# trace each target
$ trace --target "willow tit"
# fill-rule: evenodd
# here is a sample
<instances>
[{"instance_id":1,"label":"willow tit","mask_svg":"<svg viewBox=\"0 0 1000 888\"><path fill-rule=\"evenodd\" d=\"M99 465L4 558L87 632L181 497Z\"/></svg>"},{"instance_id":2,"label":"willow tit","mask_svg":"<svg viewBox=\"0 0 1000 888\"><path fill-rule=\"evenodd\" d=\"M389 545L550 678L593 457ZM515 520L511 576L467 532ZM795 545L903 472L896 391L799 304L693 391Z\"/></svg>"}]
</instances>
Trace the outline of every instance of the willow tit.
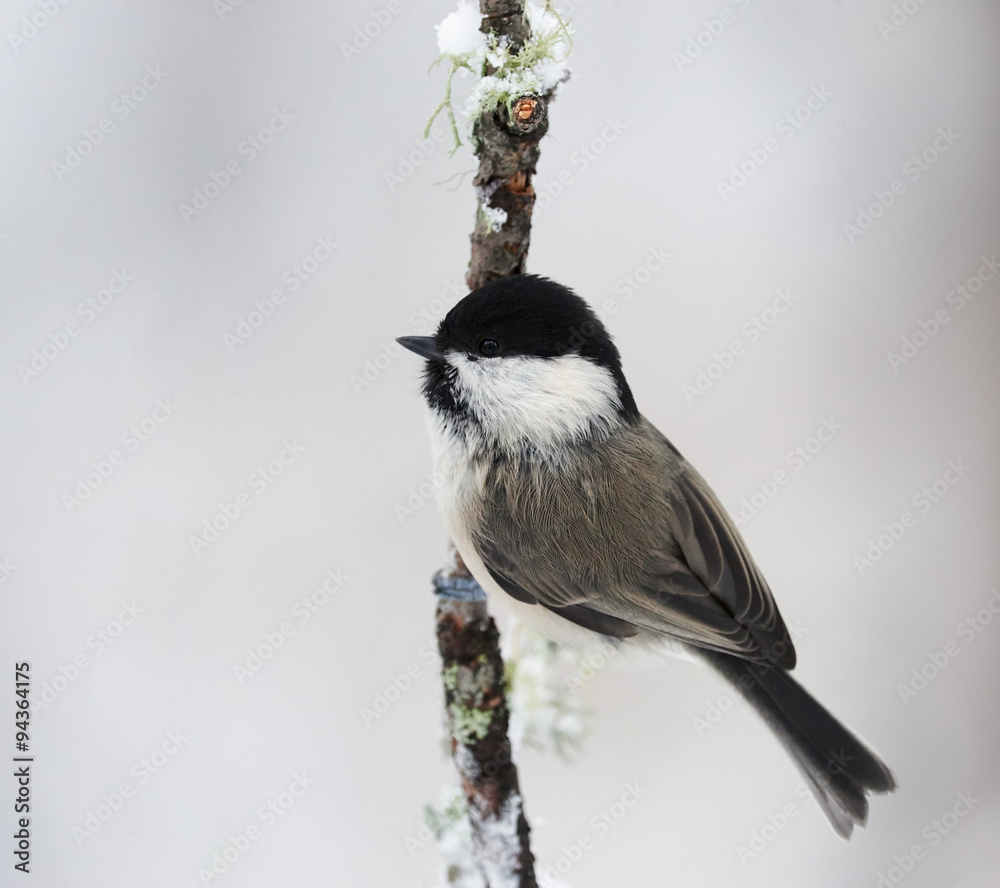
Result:
<instances>
[{"instance_id":1,"label":"willow tit","mask_svg":"<svg viewBox=\"0 0 1000 888\"><path fill-rule=\"evenodd\" d=\"M867 793L891 792L897 784L886 765L787 674L797 662L793 643L768 586L733 523L705 481L668 440L639 413L614 344L596 314L572 290L540 276L516 275L490 283L467 295L449 311L433 337L400 337L397 342L426 359L424 385L436 469L444 479L438 497L456 548L477 581L489 594L510 596L518 613L559 641L572 642L573 633L593 633L628 644L655 645L667 639L711 664L757 709L794 759L836 831L845 838L868 818Z\"/></svg>"}]
</instances>

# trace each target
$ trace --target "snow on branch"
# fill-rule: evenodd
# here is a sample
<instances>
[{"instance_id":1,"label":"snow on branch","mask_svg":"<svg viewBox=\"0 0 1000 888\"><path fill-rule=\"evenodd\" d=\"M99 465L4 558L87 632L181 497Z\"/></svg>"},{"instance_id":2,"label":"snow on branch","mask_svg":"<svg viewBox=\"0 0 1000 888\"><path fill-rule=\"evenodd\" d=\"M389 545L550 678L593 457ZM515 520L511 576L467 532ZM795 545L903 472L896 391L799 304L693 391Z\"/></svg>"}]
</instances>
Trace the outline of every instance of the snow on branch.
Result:
<instances>
[{"instance_id":1,"label":"snow on branch","mask_svg":"<svg viewBox=\"0 0 1000 888\"><path fill-rule=\"evenodd\" d=\"M458 8L447 16L436 28L439 56L432 66L447 62L448 68L445 97L432 114L425 129L425 138L438 114L445 112L450 122L454 141L453 152L462 143L453 105L453 79L456 73L472 74L474 82L466 98L461 114L465 123L471 123L502 108L508 122L523 129L526 119L522 110L515 112L515 103L526 98L531 99L531 109L540 108L540 114L530 114L536 127L544 117L544 105L559 83L567 79L570 73L566 60L572 44L570 28L548 0L529 0L524 4L523 22L511 24L506 33L492 30L495 17L469 0L459 0ZM474 128L470 136L475 146L476 136Z\"/></svg>"},{"instance_id":2,"label":"snow on branch","mask_svg":"<svg viewBox=\"0 0 1000 888\"><path fill-rule=\"evenodd\" d=\"M558 85L570 76L566 61L572 43L570 28L548 0L480 0L478 6L467 0L459 0L459 7L437 26L439 59L448 65L445 96L427 126L443 111L448 116L457 148L460 141L452 94L454 78L460 71L474 78L463 110L464 122L472 123L469 138L479 162L476 178L477 209L466 282L471 291L499 278L525 271L535 193L531 182L540 155L539 144L548 129L548 106ZM507 684L496 625L486 611L485 595L453 548L449 564L435 576L438 647L441 655L451 750L458 772L467 815L473 867L461 855L466 843L458 831L449 831L456 860L448 860L448 882L462 888L499 888L537 888L527 822L508 730ZM580 732L579 723L568 710L558 718L559 732L568 743Z\"/></svg>"}]
</instances>

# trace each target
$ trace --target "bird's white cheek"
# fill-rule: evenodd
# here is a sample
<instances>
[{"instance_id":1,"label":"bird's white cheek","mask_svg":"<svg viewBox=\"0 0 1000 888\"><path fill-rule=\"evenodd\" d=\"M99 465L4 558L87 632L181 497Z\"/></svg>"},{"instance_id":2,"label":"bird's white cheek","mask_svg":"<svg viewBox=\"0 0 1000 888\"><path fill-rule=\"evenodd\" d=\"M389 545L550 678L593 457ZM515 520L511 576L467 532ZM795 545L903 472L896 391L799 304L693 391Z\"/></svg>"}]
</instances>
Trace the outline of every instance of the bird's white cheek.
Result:
<instances>
[{"instance_id":1,"label":"bird's white cheek","mask_svg":"<svg viewBox=\"0 0 1000 888\"><path fill-rule=\"evenodd\" d=\"M566 355L556 358L542 358L523 356L473 361L461 354L449 358L456 370L456 386L462 401L475 416L487 437L496 445L509 450L517 450L527 443L543 450L555 450L598 430L612 428L619 423L617 412L620 404L616 381L607 369L577 355Z\"/></svg>"}]
</instances>

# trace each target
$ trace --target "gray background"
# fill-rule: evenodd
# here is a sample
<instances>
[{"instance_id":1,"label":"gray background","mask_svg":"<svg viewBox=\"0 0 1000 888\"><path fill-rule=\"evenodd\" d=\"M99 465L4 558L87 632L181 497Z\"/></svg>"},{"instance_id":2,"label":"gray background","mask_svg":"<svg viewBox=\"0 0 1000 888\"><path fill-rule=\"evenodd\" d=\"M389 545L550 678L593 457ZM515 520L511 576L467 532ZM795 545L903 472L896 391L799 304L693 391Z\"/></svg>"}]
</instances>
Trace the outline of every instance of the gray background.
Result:
<instances>
[{"instance_id":1,"label":"gray background","mask_svg":"<svg viewBox=\"0 0 1000 888\"><path fill-rule=\"evenodd\" d=\"M37 4L12 0L0 15L0 92L2 501L0 553L13 570L0 586L4 757L12 753L13 661L30 659L36 696L82 653L90 662L32 722L34 884L41 886L199 886L198 872L303 770L317 782L213 885L437 885L438 851L431 842L411 855L404 845L451 771L439 748L441 693L432 656L430 578L447 542L432 501L401 521L397 512L430 469L413 356L377 358L465 269L474 205L469 178L438 184L475 166L467 148L450 158L442 145L395 188L388 185L444 90L432 31L452 2L404 2L385 30L348 61L341 47L382 3L247 0L221 19L209 1L71 3L16 52L8 37ZM574 77L554 103L536 186L571 171L573 183L536 215L529 264L600 305L658 247L672 256L609 320L640 407L700 469L732 511L786 464L786 454L832 416L843 428L743 529L787 619L802 625L797 676L890 761L903 788L873 803L870 826L845 844L796 789L799 777L767 730L740 705L699 736L695 724L726 689L697 667L603 669L588 687L594 729L578 762L525 751L520 771L540 865L549 866L584 834L595 844L564 877L569 886L871 886L917 843L924 856L902 882L914 888L983 888L997 873L997 617L967 642L957 626L983 609L997 585L997 279L959 312L945 298L998 248L998 10L989 0L926 3L888 40L878 30L892 3L730 2L736 20L681 73L672 59L724 5L586 1L575 11ZM724 202L715 185L818 86L834 96L739 191ZM76 509L62 499L160 399L174 401L176 412ZM122 267L135 281L27 383L18 370ZM870 570L854 561L955 459L970 469ZM185 223L177 206L234 158L243 170L202 213ZM197 556L188 538L242 491L253 505ZM277 286L289 296L245 343L229 351L223 337ZM116 129L61 182L51 165L105 116ZM852 244L842 226L899 177L908 189ZM887 354L943 306L951 320L895 373ZM746 353L692 404L682 390L735 338ZM296 631L242 686L232 668L286 620ZM351 578L307 623L291 611L331 568ZM905 706L897 687L950 642L960 653ZM82 845L71 832L126 780L135 794ZM740 332L780 288L800 297L755 344ZM280 279L325 236L340 246L294 294ZM276 458L287 438L306 448L265 493L253 493L247 476ZM276 106L295 118L251 164L239 156L239 143L268 123ZM189 738L143 786L129 773L171 730ZM366 726L360 711L414 663L420 675L383 716ZM900 174L909 157L931 146L940 126L960 136L915 183ZM125 121L110 105L157 64L167 76ZM589 824L636 780L647 792L604 837ZM103 653L87 641L133 599L143 612ZM791 802L796 814L756 857L742 864L738 850ZM980 800L941 841L924 832L955 806L960 792ZM574 153L599 137L609 116L625 128L585 170ZM378 358L377 378L357 392L350 381ZM3 836L14 828L9 802L3 802Z\"/></svg>"}]
</instances>

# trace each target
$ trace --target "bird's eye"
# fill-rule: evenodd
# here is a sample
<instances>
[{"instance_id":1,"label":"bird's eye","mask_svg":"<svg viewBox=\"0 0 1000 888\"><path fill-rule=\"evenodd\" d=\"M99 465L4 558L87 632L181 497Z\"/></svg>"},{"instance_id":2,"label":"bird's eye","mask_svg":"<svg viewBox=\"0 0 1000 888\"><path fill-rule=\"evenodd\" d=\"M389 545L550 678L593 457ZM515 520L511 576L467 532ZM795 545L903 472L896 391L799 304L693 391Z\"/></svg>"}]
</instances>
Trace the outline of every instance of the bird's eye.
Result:
<instances>
[{"instance_id":1,"label":"bird's eye","mask_svg":"<svg viewBox=\"0 0 1000 888\"><path fill-rule=\"evenodd\" d=\"M501 350L500 344L496 340L490 339L485 339L480 342L478 349L479 354L485 357L493 357L498 355Z\"/></svg>"}]
</instances>

